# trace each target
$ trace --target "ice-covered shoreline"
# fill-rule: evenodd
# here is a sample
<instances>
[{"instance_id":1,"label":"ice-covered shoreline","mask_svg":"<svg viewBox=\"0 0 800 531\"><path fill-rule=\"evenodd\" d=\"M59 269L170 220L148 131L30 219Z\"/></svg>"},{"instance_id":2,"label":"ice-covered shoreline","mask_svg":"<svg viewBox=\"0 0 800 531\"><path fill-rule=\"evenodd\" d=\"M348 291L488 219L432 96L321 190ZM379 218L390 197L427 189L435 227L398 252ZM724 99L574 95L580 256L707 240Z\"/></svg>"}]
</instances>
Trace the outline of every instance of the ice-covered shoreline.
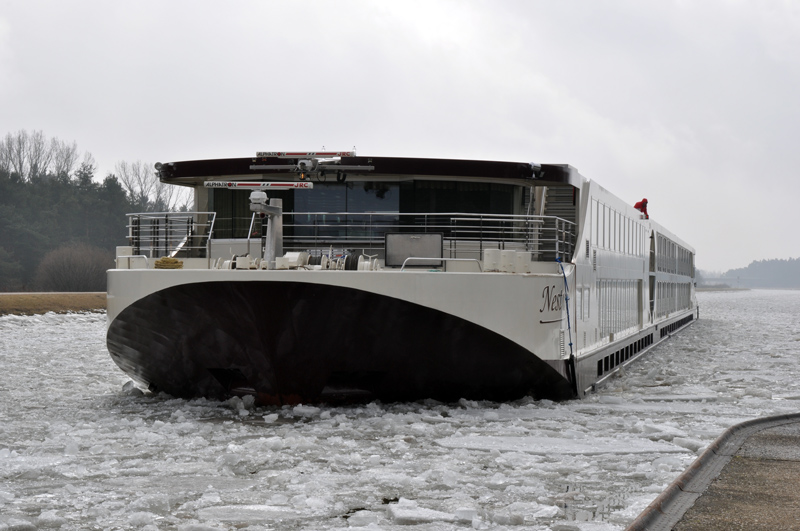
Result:
<instances>
[{"instance_id":1,"label":"ice-covered shoreline","mask_svg":"<svg viewBox=\"0 0 800 531\"><path fill-rule=\"evenodd\" d=\"M797 411L800 333L795 324L800 307L800 292L700 293L701 320L637 362L600 392L584 400L561 403L527 400L506 404L461 401L457 403L369 404L364 406L255 408L237 399L224 403L142 395L123 387L128 379L112 363L104 346L105 316L88 314L0 317L0 356L4 369L0 379L0 479L0 527L25 529L338 529L342 528L405 529L417 523L426 529L509 528L597 531L621 530L726 427L750 418Z\"/></svg>"}]
</instances>

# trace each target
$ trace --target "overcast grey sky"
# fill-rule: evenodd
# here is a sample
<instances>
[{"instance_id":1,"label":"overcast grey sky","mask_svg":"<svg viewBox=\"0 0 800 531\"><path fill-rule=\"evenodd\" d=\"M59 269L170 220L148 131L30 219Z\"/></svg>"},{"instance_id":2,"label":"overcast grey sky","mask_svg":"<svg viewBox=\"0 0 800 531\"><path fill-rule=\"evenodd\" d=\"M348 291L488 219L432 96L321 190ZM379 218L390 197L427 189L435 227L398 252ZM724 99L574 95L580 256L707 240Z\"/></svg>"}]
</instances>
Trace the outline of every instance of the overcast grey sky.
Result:
<instances>
[{"instance_id":1,"label":"overcast grey sky","mask_svg":"<svg viewBox=\"0 0 800 531\"><path fill-rule=\"evenodd\" d=\"M0 4L0 133L39 130L93 153L103 177L120 161L159 161L252 156L257 150L356 149L360 155L460 158L567 163L630 203L647 196L652 217L696 247L699 268L724 271L758 259L800 257L800 218L798 169L800 129L800 2L715 0L445 1L147 1L143 2L4 0Z\"/></svg>"}]
</instances>

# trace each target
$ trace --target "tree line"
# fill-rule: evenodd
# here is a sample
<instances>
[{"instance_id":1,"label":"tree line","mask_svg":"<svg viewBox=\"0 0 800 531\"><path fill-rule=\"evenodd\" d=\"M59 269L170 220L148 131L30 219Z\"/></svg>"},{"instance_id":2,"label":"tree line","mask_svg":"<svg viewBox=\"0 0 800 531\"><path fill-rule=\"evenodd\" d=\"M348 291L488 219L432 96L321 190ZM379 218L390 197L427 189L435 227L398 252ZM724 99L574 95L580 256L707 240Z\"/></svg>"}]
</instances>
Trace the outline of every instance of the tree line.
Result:
<instances>
[{"instance_id":1,"label":"tree line","mask_svg":"<svg viewBox=\"0 0 800 531\"><path fill-rule=\"evenodd\" d=\"M780 288L795 289L800 288L800 258L790 258L788 259L774 259L753 261L747 267L728 270L722 276L724 282L732 287L753 288Z\"/></svg>"},{"instance_id":2,"label":"tree line","mask_svg":"<svg viewBox=\"0 0 800 531\"><path fill-rule=\"evenodd\" d=\"M7 134L0 142L0 291L105 291L105 270L113 266L115 246L126 245L126 214L132 212L189 210L190 190L164 184L159 181L152 164L120 162L101 180L95 179L96 163L88 151L81 156L76 144L48 138L40 131L32 132L21 131Z\"/></svg>"}]
</instances>

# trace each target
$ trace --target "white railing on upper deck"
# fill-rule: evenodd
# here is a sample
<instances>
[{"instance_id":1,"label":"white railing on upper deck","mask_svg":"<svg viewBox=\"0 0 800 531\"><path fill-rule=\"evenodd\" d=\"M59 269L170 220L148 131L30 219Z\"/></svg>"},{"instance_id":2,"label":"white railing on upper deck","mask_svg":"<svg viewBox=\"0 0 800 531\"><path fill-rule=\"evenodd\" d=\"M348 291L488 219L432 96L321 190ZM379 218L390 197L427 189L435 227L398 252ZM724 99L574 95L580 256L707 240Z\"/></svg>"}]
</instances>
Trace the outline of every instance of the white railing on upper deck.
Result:
<instances>
[{"instance_id":1,"label":"white railing on upper deck","mask_svg":"<svg viewBox=\"0 0 800 531\"><path fill-rule=\"evenodd\" d=\"M283 221L284 238L283 245L285 251L334 248L345 249L362 249L366 252L384 251L384 234L393 232L414 233L439 233L443 234L444 256L452 258L482 258L485 249L517 250L531 252L533 260L540 261L571 258L576 235L575 224L561 218L546 216L453 213L415 213L411 214L389 213L316 212L311 213L285 213Z\"/></svg>"},{"instance_id":2,"label":"white railing on upper deck","mask_svg":"<svg viewBox=\"0 0 800 531\"><path fill-rule=\"evenodd\" d=\"M384 253L385 233L442 233L443 257L482 260L485 249L498 249L530 252L534 261L570 260L574 251L576 232L574 223L557 217L547 216L454 213L424 213L402 214L394 212L364 213L342 212L288 212L283 215L283 251L309 251L313 254L325 253L331 248L338 250L360 250L366 254ZM128 238L134 254L155 257L168 256L211 257L209 246L214 236L215 212L187 212L183 213L147 213L129 214ZM237 223L245 227L249 226L245 240L253 240L253 246L260 244L261 222L255 215L250 219L241 219Z\"/></svg>"},{"instance_id":3,"label":"white railing on upper deck","mask_svg":"<svg viewBox=\"0 0 800 531\"><path fill-rule=\"evenodd\" d=\"M209 257L209 242L213 237L214 225L216 216L216 212L147 212L128 214L128 240L134 255L141 255L156 258L166 256Z\"/></svg>"}]
</instances>

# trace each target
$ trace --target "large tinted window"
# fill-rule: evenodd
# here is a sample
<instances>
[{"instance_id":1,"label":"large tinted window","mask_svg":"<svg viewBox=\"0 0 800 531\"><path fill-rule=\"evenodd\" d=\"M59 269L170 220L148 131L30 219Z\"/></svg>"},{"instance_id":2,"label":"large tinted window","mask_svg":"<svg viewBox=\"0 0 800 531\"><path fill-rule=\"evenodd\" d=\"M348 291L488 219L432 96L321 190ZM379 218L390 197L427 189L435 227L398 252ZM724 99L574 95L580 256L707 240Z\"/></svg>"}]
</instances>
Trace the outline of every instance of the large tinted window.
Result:
<instances>
[{"instance_id":1,"label":"large tinted window","mask_svg":"<svg viewBox=\"0 0 800 531\"><path fill-rule=\"evenodd\" d=\"M324 183L315 183L313 189L295 191L294 202L294 212L399 212L399 185L395 183L369 183L354 182L342 184Z\"/></svg>"},{"instance_id":2,"label":"large tinted window","mask_svg":"<svg viewBox=\"0 0 800 531\"><path fill-rule=\"evenodd\" d=\"M246 238L252 221L252 214L250 210L249 191L244 189L209 189L209 209L217 213L214 228L214 237L219 239L236 238ZM276 190L268 193L269 198L282 199L285 213L293 210L293 191ZM261 229L261 222L256 218L254 229L258 233Z\"/></svg>"},{"instance_id":3,"label":"large tinted window","mask_svg":"<svg viewBox=\"0 0 800 531\"><path fill-rule=\"evenodd\" d=\"M401 204L403 212L425 212L436 213L451 212L509 214L515 213L514 202L514 186L501 184L443 181L416 181L404 183L401 189Z\"/></svg>"},{"instance_id":4,"label":"large tinted window","mask_svg":"<svg viewBox=\"0 0 800 531\"><path fill-rule=\"evenodd\" d=\"M267 191L269 198L282 198L284 213L318 213L314 215L288 215L284 217L286 235L352 236L358 224L383 225L387 231L401 221L398 215L370 215L366 213L437 213L452 212L508 214L519 213L521 206L514 203L521 201L519 193L515 199L514 186L501 184L443 181L406 181L402 183L373 182L315 183L312 190ZM249 195L246 191L213 189L211 193L211 208L217 212L216 238L246 237L250 222ZM345 231L344 224L351 226Z\"/></svg>"},{"instance_id":5,"label":"large tinted window","mask_svg":"<svg viewBox=\"0 0 800 531\"><path fill-rule=\"evenodd\" d=\"M214 226L214 237L222 239L231 238L246 238L251 221L252 213L249 209L249 195L246 191L225 189L212 189L210 195L210 209L217 213Z\"/></svg>"},{"instance_id":6,"label":"large tinted window","mask_svg":"<svg viewBox=\"0 0 800 531\"><path fill-rule=\"evenodd\" d=\"M375 226L389 228L397 225L399 206L399 184L393 183L352 182L343 184L315 183L313 190L299 190L295 192L294 209L295 214L286 221L295 236L308 236L365 237L369 235L375 237L382 232L380 228L375 234ZM369 213L389 213L393 215L375 215Z\"/></svg>"}]
</instances>

